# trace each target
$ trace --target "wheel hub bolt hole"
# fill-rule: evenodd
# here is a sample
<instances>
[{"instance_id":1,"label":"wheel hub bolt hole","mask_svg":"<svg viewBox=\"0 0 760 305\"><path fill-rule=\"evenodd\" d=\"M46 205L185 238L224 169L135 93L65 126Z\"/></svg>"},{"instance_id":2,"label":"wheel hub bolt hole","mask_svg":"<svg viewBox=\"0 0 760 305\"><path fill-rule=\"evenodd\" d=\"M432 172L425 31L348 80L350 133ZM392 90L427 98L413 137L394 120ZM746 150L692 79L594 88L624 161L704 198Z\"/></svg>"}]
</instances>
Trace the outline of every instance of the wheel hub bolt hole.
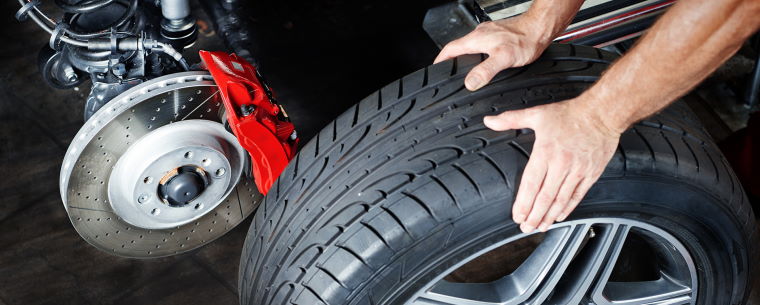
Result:
<instances>
[{"instance_id":1,"label":"wheel hub bolt hole","mask_svg":"<svg viewBox=\"0 0 760 305\"><path fill-rule=\"evenodd\" d=\"M211 160L206 158L207 159L203 159L202 162L203 166L209 166L211 164Z\"/></svg>"},{"instance_id":2,"label":"wheel hub bolt hole","mask_svg":"<svg viewBox=\"0 0 760 305\"><path fill-rule=\"evenodd\" d=\"M202 208L204 206L200 203L197 203L194 207L195 210L198 210Z\"/></svg>"},{"instance_id":3,"label":"wheel hub bolt hole","mask_svg":"<svg viewBox=\"0 0 760 305\"><path fill-rule=\"evenodd\" d=\"M143 181L145 184L149 184L153 182L153 178L149 176L147 177L145 177Z\"/></svg>"},{"instance_id":4,"label":"wheel hub bolt hole","mask_svg":"<svg viewBox=\"0 0 760 305\"><path fill-rule=\"evenodd\" d=\"M219 177L223 176L226 172L227 171L223 168L220 168L216 170L215 173L216 176Z\"/></svg>"},{"instance_id":5,"label":"wheel hub bolt hole","mask_svg":"<svg viewBox=\"0 0 760 305\"><path fill-rule=\"evenodd\" d=\"M185 158L189 159L193 157L193 152L189 151L185 153L184 156Z\"/></svg>"},{"instance_id":6,"label":"wheel hub bolt hole","mask_svg":"<svg viewBox=\"0 0 760 305\"><path fill-rule=\"evenodd\" d=\"M142 204L148 201L150 197L148 194L141 194L138 198L138 203Z\"/></svg>"},{"instance_id":7,"label":"wheel hub bolt hole","mask_svg":"<svg viewBox=\"0 0 760 305\"><path fill-rule=\"evenodd\" d=\"M156 208L154 208L153 210L152 208L151 214L155 216L159 215L160 213L160 209Z\"/></svg>"}]
</instances>

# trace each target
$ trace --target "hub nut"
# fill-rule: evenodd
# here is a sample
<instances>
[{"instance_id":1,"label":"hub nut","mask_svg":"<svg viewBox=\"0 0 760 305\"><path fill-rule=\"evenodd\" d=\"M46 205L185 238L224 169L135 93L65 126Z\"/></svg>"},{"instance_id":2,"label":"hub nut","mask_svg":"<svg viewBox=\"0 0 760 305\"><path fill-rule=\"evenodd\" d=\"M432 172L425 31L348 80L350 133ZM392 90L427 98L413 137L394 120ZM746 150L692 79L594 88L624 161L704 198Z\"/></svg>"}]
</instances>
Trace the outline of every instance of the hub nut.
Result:
<instances>
[{"instance_id":1,"label":"hub nut","mask_svg":"<svg viewBox=\"0 0 760 305\"><path fill-rule=\"evenodd\" d=\"M204 170L198 167L192 166L182 166L166 174L159 184L158 193L161 199L166 203L173 207L179 207L187 205L191 201L199 196L206 188L209 184L209 180Z\"/></svg>"}]
</instances>

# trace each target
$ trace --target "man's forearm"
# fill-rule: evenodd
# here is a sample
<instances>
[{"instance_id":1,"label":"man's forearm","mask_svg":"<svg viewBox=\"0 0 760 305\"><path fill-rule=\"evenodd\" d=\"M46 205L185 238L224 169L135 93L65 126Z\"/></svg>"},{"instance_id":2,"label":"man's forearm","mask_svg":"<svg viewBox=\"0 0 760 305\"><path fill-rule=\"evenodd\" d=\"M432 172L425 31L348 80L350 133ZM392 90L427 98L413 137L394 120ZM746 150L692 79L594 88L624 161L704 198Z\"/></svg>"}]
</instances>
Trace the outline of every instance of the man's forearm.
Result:
<instances>
[{"instance_id":1,"label":"man's forearm","mask_svg":"<svg viewBox=\"0 0 760 305\"><path fill-rule=\"evenodd\" d=\"M567 28L580 8L584 0L565 0L561 1L551 0L535 0L527 12L522 17L531 20L536 31L540 33L543 40L549 43Z\"/></svg>"},{"instance_id":2,"label":"man's forearm","mask_svg":"<svg viewBox=\"0 0 760 305\"><path fill-rule=\"evenodd\" d=\"M586 108L600 110L599 120L615 131L620 133L635 122L651 115L686 93L704 79L740 48L742 43L760 27L760 0L680 0L656 23L634 48L613 65L592 88L586 91L579 100L591 104Z\"/></svg>"}]
</instances>

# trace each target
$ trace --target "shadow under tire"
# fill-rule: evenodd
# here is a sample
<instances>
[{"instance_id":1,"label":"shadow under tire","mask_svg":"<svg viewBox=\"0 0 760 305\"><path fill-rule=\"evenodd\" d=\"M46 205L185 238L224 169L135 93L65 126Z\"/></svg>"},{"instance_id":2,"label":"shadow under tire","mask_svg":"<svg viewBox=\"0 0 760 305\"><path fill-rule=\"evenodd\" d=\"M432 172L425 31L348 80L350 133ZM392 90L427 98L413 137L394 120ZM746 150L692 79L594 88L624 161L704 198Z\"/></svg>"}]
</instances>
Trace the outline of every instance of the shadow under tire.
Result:
<instances>
[{"instance_id":1,"label":"shadow under tire","mask_svg":"<svg viewBox=\"0 0 760 305\"><path fill-rule=\"evenodd\" d=\"M618 149L602 176L566 222L555 224L548 233L524 235L512 221L511 207L520 176L530 154L535 135L529 130L494 132L483 126L482 116L573 98L590 86L616 57L594 48L569 45L552 45L534 64L501 72L490 84L474 93L463 88L463 76L484 57L466 56L424 68L382 88L346 111L302 148L277 181L254 215L241 256L239 287L241 304L466 304L467 291L449 296L434 292L458 283L482 288L476 297L493 298L478 301L511 304L519 303L610 302L616 300L615 288L667 279L687 304L740 304L746 299L757 256L757 224L744 192L724 157L686 105L680 101L629 129L622 135ZM462 271L490 254L489 269L509 268L490 255L505 245L523 242L530 246L511 248L508 253L528 248L527 257L518 258L517 268L492 278L467 279L484 271ZM486 296L495 282L508 277L530 284L524 289L514 289L499 296ZM651 278L628 275L640 263L630 251L643 251L652 256ZM519 272L525 262L538 262L530 256L546 255L545 273Z\"/></svg>"}]
</instances>

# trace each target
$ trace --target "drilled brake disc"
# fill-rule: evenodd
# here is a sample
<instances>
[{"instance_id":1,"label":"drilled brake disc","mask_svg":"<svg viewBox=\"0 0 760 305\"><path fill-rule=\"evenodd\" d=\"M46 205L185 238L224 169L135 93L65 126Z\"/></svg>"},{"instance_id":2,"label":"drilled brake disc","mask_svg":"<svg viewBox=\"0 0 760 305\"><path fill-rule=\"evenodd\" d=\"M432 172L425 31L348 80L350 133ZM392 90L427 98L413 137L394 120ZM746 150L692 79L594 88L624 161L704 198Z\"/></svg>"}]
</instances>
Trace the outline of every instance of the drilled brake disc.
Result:
<instances>
[{"instance_id":1,"label":"drilled brake disc","mask_svg":"<svg viewBox=\"0 0 760 305\"><path fill-rule=\"evenodd\" d=\"M210 242L232 229L251 213L262 198L253 182L241 175L242 169L245 165L244 152L232 134L226 131L220 121L221 98L211 76L206 72L185 72L165 76L141 84L114 98L89 119L77 134L69 147L63 162L60 179L61 196L66 210L77 232L89 243L100 249L116 255L131 257L156 257L172 255L188 251Z\"/></svg>"}]
</instances>

